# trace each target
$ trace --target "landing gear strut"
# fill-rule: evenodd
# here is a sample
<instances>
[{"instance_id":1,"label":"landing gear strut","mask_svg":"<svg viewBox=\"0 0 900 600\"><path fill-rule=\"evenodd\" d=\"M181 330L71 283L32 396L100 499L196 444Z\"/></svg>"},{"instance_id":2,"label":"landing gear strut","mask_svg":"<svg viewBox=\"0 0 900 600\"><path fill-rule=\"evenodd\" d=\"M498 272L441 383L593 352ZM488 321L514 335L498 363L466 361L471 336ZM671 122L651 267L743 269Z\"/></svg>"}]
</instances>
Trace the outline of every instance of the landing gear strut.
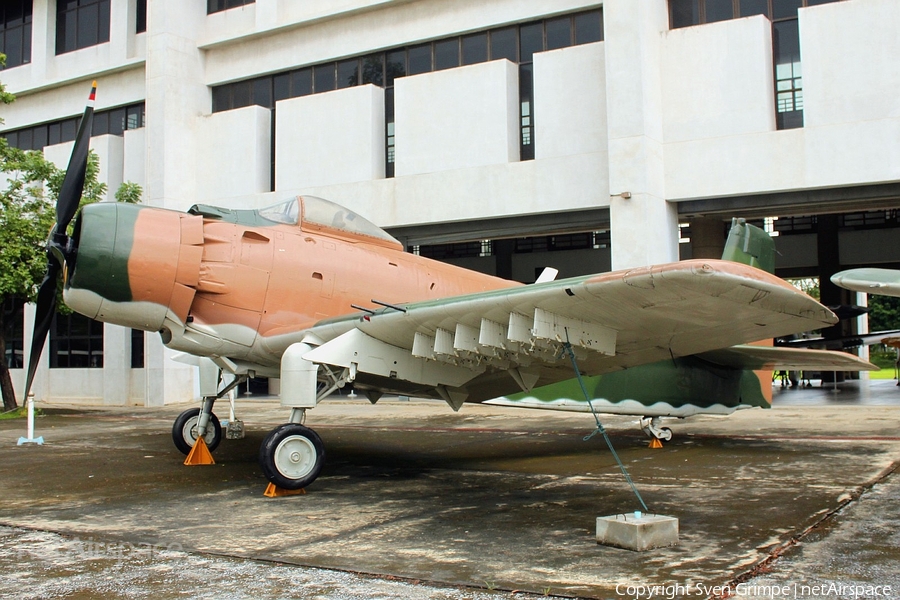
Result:
<instances>
[{"instance_id":1,"label":"landing gear strut","mask_svg":"<svg viewBox=\"0 0 900 600\"><path fill-rule=\"evenodd\" d=\"M666 442L671 440L673 436L672 430L667 427L660 427L661 421L660 417L647 418L640 419L641 427L645 434L652 439L658 440L661 442Z\"/></svg>"}]
</instances>

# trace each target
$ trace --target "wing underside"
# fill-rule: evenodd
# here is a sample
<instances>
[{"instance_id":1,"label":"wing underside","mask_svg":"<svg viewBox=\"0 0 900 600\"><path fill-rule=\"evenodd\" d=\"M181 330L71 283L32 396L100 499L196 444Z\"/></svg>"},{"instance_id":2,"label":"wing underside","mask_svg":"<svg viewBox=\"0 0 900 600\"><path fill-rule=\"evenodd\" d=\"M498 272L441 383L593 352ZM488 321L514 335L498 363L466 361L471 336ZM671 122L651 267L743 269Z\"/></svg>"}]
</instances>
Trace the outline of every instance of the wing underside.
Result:
<instances>
[{"instance_id":1,"label":"wing underside","mask_svg":"<svg viewBox=\"0 0 900 600\"><path fill-rule=\"evenodd\" d=\"M747 345L742 345L698 354L700 358L719 365L748 370L797 370L820 371L870 371L880 369L875 365L849 353L822 350Z\"/></svg>"}]
</instances>

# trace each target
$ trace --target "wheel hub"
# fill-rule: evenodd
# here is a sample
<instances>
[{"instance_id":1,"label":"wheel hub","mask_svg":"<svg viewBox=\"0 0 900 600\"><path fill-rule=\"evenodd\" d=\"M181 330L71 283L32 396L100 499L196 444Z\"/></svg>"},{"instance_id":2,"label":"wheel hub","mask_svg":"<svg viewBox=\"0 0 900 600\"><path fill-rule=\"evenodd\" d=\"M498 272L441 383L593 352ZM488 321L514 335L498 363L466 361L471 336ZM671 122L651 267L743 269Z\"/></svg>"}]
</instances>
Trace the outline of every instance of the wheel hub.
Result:
<instances>
[{"instance_id":1,"label":"wheel hub","mask_svg":"<svg viewBox=\"0 0 900 600\"><path fill-rule=\"evenodd\" d=\"M315 467L317 459L317 450L311 441L302 435L293 435L282 440L275 450L274 459L275 466L280 473L286 477L293 479L300 479L309 474Z\"/></svg>"}]
</instances>

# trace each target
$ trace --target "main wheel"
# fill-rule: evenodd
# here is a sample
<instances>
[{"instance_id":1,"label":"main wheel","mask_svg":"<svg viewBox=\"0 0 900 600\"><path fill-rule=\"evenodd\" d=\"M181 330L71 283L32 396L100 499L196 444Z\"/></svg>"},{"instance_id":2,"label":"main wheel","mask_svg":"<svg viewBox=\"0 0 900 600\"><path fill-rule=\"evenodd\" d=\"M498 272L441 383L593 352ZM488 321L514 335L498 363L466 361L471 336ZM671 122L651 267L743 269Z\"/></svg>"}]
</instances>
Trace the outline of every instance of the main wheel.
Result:
<instances>
[{"instance_id":1,"label":"main wheel","mask_svg":"<svg viewBox=\"0 0 900 600\"><path fill-rule=\"evenodd\" d=\"M667 427L660 428L660 434L658 437L661 441L665 441L667 442L671 440L673 436L673 433L671 429Z\"/></svg>"},{"instance_id":2,"label":"main wheel","mask_svg":"<svg viewBox=\"0 0 900 600\"><path fill-rule=\"evenodd\" d=\"M323 467L325 456L324 446L319 436L312 430L302 425L290 423L278 427L269 433L260 447L259 461L263 472L267 479L278 487L289 490L301 489L312 483L319 475Z\"/></svg>"},{"instance_id":3,"label":"main wheel","mask_svg":"<svg viewBox=\"0 0 900 600\"><path fill-rule=\"evenodd\" d=\"M172 433L173 441L178 450L187 455L191 450L197 438L197 427L199 422L200 408L194 408L182 412L176 419L173 425ZM222 440L222 430L221 425L217 417L211 412L206 434L204 438L210 452L214 451Z\"/></svg>"}]
</instances>

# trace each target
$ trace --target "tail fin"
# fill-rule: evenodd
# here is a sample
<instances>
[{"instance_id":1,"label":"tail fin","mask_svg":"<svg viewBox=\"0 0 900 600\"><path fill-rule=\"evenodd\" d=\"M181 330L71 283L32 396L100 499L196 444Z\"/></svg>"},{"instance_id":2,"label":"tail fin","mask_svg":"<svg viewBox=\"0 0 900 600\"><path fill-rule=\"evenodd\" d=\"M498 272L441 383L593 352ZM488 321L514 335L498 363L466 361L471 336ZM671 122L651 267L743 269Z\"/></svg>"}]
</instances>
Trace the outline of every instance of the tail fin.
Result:
<instances>
[{"instance_id":1,"label":"tail fin","mask_svg":"<svg viewBox=\"0 0 900 600\"><path fill-rule=\"evenodd\" d=\"M760 228L749 224L743 219L734 218L732 222L732 227L724 248L722 259L749 265L774 274L775 269L775 243L771 236Z\"/></svg>"}]
</instances>

